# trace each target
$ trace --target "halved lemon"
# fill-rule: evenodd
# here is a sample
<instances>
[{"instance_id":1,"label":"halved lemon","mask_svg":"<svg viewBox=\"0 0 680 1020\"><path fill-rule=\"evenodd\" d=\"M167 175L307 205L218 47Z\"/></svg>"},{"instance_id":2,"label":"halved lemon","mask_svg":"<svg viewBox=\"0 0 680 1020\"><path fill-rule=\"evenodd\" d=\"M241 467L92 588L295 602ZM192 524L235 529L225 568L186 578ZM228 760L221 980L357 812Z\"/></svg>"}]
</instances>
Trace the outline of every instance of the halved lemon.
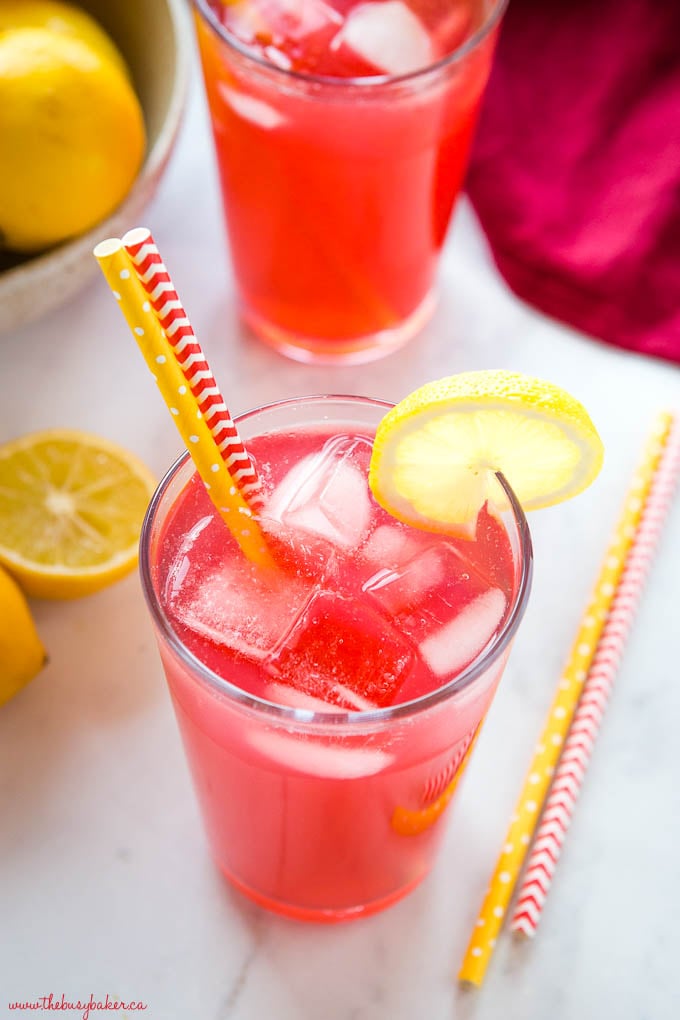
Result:
<instances>
[{"instance_id":1,"label":"halved lemon","mask_svg":"<svg viewBox=\"0 0 680 1020\"><path fill-rule=\"evenodd\" d=\"M17 580L27 594L38 597L67 599L98 591L131 571L136 565L141 524L156 482L151 472L133 454L106 439L79 431L54 429L30 434L0 446L0 562Z\"/></svg>"},{"instance_id":2,"label":"halved lemon","mask_svg":"<svg viewBox=\"0 0 680 1020\"><path fill-rule=\"evenodd\" d=\"M603 444L587 412L575 397L551 382L503 370L488 370L460 374L428 383L406 397L385 415L377 430L369 472L369 484L377 501L394 517L417 528L473 537L478 512L488 498L498 503L496 473L503 473L525 511L550 506L575 496L592 482L603 464Z\"/></svg>"}]
</instances>

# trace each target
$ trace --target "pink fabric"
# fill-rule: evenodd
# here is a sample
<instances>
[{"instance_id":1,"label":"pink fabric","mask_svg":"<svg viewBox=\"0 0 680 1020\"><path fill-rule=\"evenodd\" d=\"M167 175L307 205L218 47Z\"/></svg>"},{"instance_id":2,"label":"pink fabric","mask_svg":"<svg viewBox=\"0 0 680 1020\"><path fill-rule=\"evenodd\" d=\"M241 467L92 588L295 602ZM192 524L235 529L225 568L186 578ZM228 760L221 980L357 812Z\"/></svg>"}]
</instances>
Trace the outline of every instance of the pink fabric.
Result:
<instances>
[{"instance_id":1,"label":"pink fabric","mask_svg":"<svg viewBox=\"0 0 680 1020\"><path fill-rule=\"evenodd\" d=\"M501 273L516 294L546 313L602 341L680 363L680 1L673 0L510 0L503 24L468 176L467 188Z\"/></svg>"}]
</instances>

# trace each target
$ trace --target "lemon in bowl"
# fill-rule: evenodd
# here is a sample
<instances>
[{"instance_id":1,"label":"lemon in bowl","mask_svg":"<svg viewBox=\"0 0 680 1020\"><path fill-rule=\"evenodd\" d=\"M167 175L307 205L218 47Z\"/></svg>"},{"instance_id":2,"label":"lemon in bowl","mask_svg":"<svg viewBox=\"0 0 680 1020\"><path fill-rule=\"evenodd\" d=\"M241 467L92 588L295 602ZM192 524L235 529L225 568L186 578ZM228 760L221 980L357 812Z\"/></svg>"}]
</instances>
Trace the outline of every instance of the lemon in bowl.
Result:
<instances>
[{"instance_id":1,"label":"lemon in bowl","mask_svg":"<svg viewBox=\"0 0 680 1020\"><path fill-rule=\"evenodd\" d=\"M0 38L11 32L26 51L30 33L49 32L52 56L60 54L62 72L53 66L45 72L54 79L80 75L80 81L98 80L95 90L96 102L70 116L61 111L69 148L74 145L72 132L80 132L74 143L80 154L71 164L74 173L62 172L62 192L69 189L71 194L48 203L49 188L37 192L31 217L22 216L18 232L9 217L18 211L15 201L0 228L6 235L0 246L0 334L30 322L68 300L97 274L90 252L102 235L122 234L138 217L155 192L173 148L186 100L192 35L190 16L183 0L33 0L2 0L0 7ZM37 178L47 161L39 157L24 172L14 161L10 183L14 190ZM84 46L91 63L97 62L100 71L63 70L64 55L75 56L74 44L82 58ZM103 188L86 182L101 177L100 162L117 138L116 166L108 171ZM106 139L91 120L108 105L107 123L114 125ZM134 96L141 111L144 142L141 159L135 153L139 135ZM72 217L69 236L58 242L55 231L66 231L68 215ZM85 86L70 101L75 109L79 98L85 107ZM85 225L85 214L100 219L91 226ZM0 117L9 115L6 102L0 102ZM0 150L9 151L0 132ZM51 127L59 131L58 116ZM37 48L36 35L32 35L32 47ZM56 190L57 177L49 179ZM75 213L83 218L76 224Z\"/></svg>"},{"instance_id":2,"label":"lemon in bowl","mask_svg":"<svg viewBox=\"0 0 680 1020\"><path fill-rule=\"evenodd\" d=\"M129 191L141 166L145 149L145 127L140 103L123 65L82 38L40 27L22 27L3 30L0 24L0 137L5 155L0 163L0 245L15 252L38 252L92 229L116 208Z\"/></svg>"},{"instance_id":3,"label":"lemon in bowl","mask_svg":"<svg viewBox=\"0 0 680 1020\"><path fill-rule=\"evenodd\" d=\"M125 74L129 74L129 68L120 50L112 38L97 20L82 7L69 0L1 0L0 5L0 32L10 31L20 28L36 28L45 29L52 33L81 40L102 57L111 61L119 67Z\"/></svg>"}]
</instances>

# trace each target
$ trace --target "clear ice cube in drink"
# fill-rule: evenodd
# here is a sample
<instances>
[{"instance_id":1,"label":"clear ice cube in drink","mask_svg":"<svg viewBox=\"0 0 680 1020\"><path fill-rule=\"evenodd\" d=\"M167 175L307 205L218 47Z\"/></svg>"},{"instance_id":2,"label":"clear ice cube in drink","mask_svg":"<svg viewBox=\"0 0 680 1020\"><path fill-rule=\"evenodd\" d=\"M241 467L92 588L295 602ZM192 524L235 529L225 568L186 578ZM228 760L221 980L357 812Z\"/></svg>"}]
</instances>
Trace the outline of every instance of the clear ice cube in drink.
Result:
<instances>
[{"instance_id":1,"label":"clear ice cube in drink","mask_svg":"<svg viewBox=\"0 0 680 1020\"><path fill-rule=\"evenodd\" d=\"M232 558L200 576L200 581L192 584L190 577L186 581L184 590L169 603L173 613L180 624L204 639L231 649L250 660L261 661L274 651L290 627L309 596L310 585L303 581L271 572L259 572L254 566L243 559Z\"/></svg>"},{"instance_id":2,"label":"clear ice cube in drink","mask_svg":"<svg viewBox=\"0 0 680 1020\"><path fill-rule=\"evenodd\" d=\"M415 665L414 649L380 612L356 598L317 590L300 613L281 646L267 664L267 669L275 683L283 684L342 709L353 711L371 709L392 703L399 689Z\"/></svg>"},{"instance_id":3,"label":"clear ice cube in drink","mask_svg":"<svg viewBox=\"0 0 680 1020\"><path fill-rule=\"evenodd\" d=\"M306 456L292 468L275 490L266 507L263 525L271 528L272 523L282 525L290 532L325 540L328 545L346 551L361 545L367 535L370 523L371 509L366 483L366 478L371 452L371 445L361 437L340 437L329 440L318 454Z\"/></svg>"},{"instance_id":4,"label":"clear ice cube in drink","mask_svg":"<svg viewBox=\"0 0 680 1020\"><path fill-rule=\"evenodd\" d=\"M347 47L368 64L386 74L397 75L406 74L429 66L436 58L431 37L419 17L402 0L383 0L383 2L366 2L352 8L345 19L344 25L331 44L331 49L338 50L343 46Z\"/></svg>"},{"instance_id":5,"label":"clear ice cube in drink","mask_svg":"<svg viewBox=\"0 0 680 1020\"><path fill-rule=\"evenodd\" d=\"M505 615L507 600L503 592L497 588L488 590L478 595L447 621L443 623L438 620L428 620L426 616L416 620L408 630L417 641L420 632L419 653L437 678L444 678L461 671L467 666L483 651L499 628Z\"/></svg>"},{"instance_id":6,"label":"clear ice cube in drink","mask_svg":"<svg viewBox=\"0 0 680 1020\"><path fill-rule=\"evenodd\" d=\"M256 42L278 46L286 42L309 43L312 38L320 33L329 36L334 35L343 21L343 16L324 0L247 0L247 2L232 3L229 15L229 24L232 31L244 42L252 44Z\"/></svg>"},{"instance_id":7,"label":"clear ice cube in drink","mask_svg":"<svg viewBox=\"0 0 680 1020\"><path fill-rule=\"evenodd\" d=\"M261 753L268 762L279 762L288 771L296 771L304 775L345 780L374 775L386 769L393 762L393 756L380 748L345 746L312 739L304 741L273 730L252 728L247 735L252 746Z\"/></svg>"},{"instance_id":8,"label":"clear ice cube in drink","mask_svg":"<svg viewBox=\"0 0 680 1020\"><path fill-rule=\"evenodd\" d=\"M406 543L401 544L402 562L394 563L394 553L388 566L378 569L364 582L362 590L382 606L386 613L396 618L400 631L417 646L421 657L435 676L443 679L463 669L482 651L499 627L505 614L507 599L501 588L489 587L490 582L473 561L475 545L470 542L468 555L464 552L465 544L440 540L434 544L421 544L414 556ZM399 553L396 536L382 535L380 544ZM430 600L430 593L437 589L436 599Z\"/></svg>"},{"instance_id":9,"label":"clear ice cube in drink","mask_svg":"<svg viewBox=\"0 0 680 1020\"><path fill-rule=\"evenodd\" d=\"M422 543L419 539L418 535L405 525L396 521L392 524L380 524L373 530L361 549L361 558L369 567L380 568L396 568L399 564L407 561L417 550Z\"/></svg>"}]
</instances>

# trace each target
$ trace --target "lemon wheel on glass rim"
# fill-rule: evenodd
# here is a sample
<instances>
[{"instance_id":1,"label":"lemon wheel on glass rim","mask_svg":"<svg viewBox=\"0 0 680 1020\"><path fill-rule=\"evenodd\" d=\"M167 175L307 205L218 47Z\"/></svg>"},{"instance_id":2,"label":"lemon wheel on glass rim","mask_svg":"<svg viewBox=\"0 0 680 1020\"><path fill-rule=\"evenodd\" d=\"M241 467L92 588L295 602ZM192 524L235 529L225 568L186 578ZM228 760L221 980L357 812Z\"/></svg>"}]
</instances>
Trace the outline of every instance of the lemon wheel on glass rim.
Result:
<instances>
[{"instance_id":1,"label":"lemon wheel on glass rim","mask_svg":"<svg viewBox=\"0 0 680 1020\"><path fill-rule=\"evenodd\" d=\"M368 480L376 500L394 517L414 527L468 538L473 536L478 512L493 490L497 503L495 475L502 472L525 511L557 504L578 494L594 480L603 464L603 444L584 406L574 397L554 383L502 369L463 373L425 384L390 409L377 428Z\"/></svg>"}]
</instances>

